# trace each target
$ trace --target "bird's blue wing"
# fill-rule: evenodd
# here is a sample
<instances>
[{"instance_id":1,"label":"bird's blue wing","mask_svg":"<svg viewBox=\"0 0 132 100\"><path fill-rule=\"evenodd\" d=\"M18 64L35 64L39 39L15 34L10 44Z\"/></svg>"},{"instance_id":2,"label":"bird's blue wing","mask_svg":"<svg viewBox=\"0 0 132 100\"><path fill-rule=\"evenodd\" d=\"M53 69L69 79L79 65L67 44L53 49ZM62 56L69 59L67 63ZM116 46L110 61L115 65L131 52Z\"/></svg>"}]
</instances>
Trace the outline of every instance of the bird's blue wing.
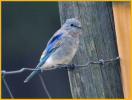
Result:
<instances>
[{"instance_id":1,"label":"bird's blue wing","mask_svg":"<svg viewBox=\"0 0 132 100\"><path fill-rule=\"evenodd\" d=\"M61 40L63 33L61 33L57 35L52 38L48 43L47 47L46 47L44 52L46 53L42 54L41 58L40 59L40 63L46 56L47 58L47 54L48 55L52 52L57 48L60 46L61 42L60 40Z\"/></svg>"},{"instance_id":2,"label":"bird's blue wing","mask_svg":"<svg viewBox=\"0 0 132 100\"><path fill-rule=\"evenodd\" d=\"M45 52L44 56L43 53L40 59L40 61L36 68L37 69L41 67L46 61L53 52L58 48L59 48L60 44L61 45L62 33L55 36L49 41L47 46L44 52ZM24 81L25 83L29 81L32 77L38 73L39 73L40 70L36 70L32 72Z\"/></svg>"}]
</instances>

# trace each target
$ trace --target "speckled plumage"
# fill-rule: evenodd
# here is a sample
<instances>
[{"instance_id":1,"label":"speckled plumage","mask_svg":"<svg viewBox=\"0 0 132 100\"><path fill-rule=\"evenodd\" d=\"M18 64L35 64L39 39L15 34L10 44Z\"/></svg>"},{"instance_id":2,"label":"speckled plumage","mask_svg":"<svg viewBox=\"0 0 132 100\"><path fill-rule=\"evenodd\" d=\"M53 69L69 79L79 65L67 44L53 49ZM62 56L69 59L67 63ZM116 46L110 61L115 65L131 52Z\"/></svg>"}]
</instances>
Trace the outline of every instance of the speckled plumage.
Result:
<instances>
[{"instance_id":1,"label":"speckled plumage","mask_svg":"<svg viewBox=\"0 0 132 100\"><path fill-rule=\"evenodd\" d=\"M41 70L49 70L55 68L59 64L67 64L71 62L78 48L79 44L79 37L81 33L81 24L79 20L75 18L70 18L72 19L67 19L65 23L63 25L52 37L49 41L40 59L40 61L36 68L41 68ZM40 72L38 71L33 71L25 80L24 82L28 82L32 77L38 73Z\"/></svg>"}]
</instances>

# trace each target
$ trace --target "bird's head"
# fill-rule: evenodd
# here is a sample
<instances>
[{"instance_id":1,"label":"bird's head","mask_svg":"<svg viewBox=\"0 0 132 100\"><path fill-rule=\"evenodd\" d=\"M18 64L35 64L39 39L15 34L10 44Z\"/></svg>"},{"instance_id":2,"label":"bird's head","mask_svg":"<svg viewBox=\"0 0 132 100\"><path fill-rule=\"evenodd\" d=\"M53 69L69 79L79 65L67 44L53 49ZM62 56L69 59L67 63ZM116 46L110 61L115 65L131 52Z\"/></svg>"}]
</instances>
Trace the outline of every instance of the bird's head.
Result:
<instances>
[{"instance_id":1,"label":"bird's head","mask_svg":"<svg viewBox=\"0 0 132 100\"><path fill-rule=\"evenodd\" d=\"M64 29L68 31L76 34L80 34L81 32L80 33L81 29L81 22L76 18L70 18L69 20L68 18L62 27Z\"/></svg>"}]
</instances>

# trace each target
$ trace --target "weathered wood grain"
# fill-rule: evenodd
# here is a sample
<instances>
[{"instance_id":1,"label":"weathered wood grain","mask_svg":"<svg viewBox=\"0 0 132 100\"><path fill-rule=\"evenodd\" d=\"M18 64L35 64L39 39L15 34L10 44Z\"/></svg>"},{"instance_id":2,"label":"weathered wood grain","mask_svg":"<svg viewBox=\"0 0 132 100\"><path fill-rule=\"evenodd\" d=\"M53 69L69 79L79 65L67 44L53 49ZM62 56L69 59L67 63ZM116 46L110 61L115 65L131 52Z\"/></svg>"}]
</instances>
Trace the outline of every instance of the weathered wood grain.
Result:
<instances>
[{"instance_id":1,"label":"weathered wood grain","mask_svg":"<svg viewBox=\"0 0 132 100\"><path fill-rule=\"evenodd\" d=\"M81 38L80 39L80 47L73 61L74 63L79 64L83 64L87 62L88 60L92 60L107 59L116 57L118 55L116 43L115 32L113 20L113 14L112 10L111 3L93 2L60 2L59 4L60 16L62 25L66 19L74 17L79 17L80 20L82 24L83 30L83 34ZM102 65L96 64L90 65L90 66L86 68L82 68L78 70L69 71L68 73L69 75L69 79L73 98L122 98L123 96L121 81L120 76L120 67L119 62L112 62L114 63L105 64L104 67Z\"/></svg>"},{"instance_id":2,"label":"weathered wood grain","mask_svg":"<svg viewBox=\"0 0 132 100\"><path fill-rule=\"evenodd\" d=\"M117 40L119 55L121 59L120 64L121 62L121 72L123 87L124 94L125 98L128 98L130 95L130 68L131 64L130 66L130 36L131 38L130 33L130 22L131 10L131 6L130 2L115 2L117 3L113 3L113 11L115 24L116 32Z\"/></svg>"}]
</instances>

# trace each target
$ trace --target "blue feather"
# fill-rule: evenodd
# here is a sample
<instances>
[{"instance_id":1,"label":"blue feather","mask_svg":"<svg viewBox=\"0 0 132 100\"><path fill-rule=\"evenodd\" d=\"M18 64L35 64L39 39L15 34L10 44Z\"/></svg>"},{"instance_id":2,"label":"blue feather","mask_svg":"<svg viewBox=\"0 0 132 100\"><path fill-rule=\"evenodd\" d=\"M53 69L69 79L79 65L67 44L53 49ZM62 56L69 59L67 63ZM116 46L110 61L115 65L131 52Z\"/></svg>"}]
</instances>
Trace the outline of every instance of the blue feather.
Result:
<instances>
[{"instance_id":1,"label":"blue feather","mask_svg":"<svg viewBox=\"0 0 132 100\"><path fill-rule=\"evenodd\" d=\"M63 33L56 35L50 42L47 47L46 49L47 53L49 53L53 50L54 46L56 43L57 42L60 40Z\"/></svg>"},{"instance_id":2,"label":"blue feather","mask_svg":"<svg viewBox=\"0 0 132 100\"><path fill-rule=\"evenodd\" d=\"M26 83L34 77L32 76L34 76L39 73L40 73L41 70L36 70L32 72L24 81L24 83ZM52 53L49 53L44 57L43 58L41 61L40 63L39 61L39 63L35 69L37 69L41 67L46 61L51 54ZM52 52L53 52L53 51L52 50Z\"/></svg>"},{"instance_id":3,"label":"blue feather","mask_svg":"<svg viewBox=\"0 0 132 100\"><path fill-rule=\"evenodd\" d=\"M39 63L36 68L40 68L46 61L49 57L57 48L55 48L56 43L61 39L62 33L57 35L50 41L50 42L47 47L46 50L46 55L42 58L41 58ZM33 76L40 72L41 71L38 70L34 71L26 78L24 82L28 82Z\"/></svg>"},{"instance_id":4,"label":"blue feather","mask_svg":"<svg viewBox=\"0 0 132 100\"><path fill-rule=\"evenodd\" d=\"M46 58L47 61L48 57L50 57L46 55L50 55L50 54L55 48L56 43L61 39L63 33L62 33L60 34L59 34L54 37L53 38L49 43L46 48L45 51L46 49L46 53L44 57L39 60L42 61L43 61L43 58L44 60L46 56L47 60Z\"/></svg>"}]
</instances>

